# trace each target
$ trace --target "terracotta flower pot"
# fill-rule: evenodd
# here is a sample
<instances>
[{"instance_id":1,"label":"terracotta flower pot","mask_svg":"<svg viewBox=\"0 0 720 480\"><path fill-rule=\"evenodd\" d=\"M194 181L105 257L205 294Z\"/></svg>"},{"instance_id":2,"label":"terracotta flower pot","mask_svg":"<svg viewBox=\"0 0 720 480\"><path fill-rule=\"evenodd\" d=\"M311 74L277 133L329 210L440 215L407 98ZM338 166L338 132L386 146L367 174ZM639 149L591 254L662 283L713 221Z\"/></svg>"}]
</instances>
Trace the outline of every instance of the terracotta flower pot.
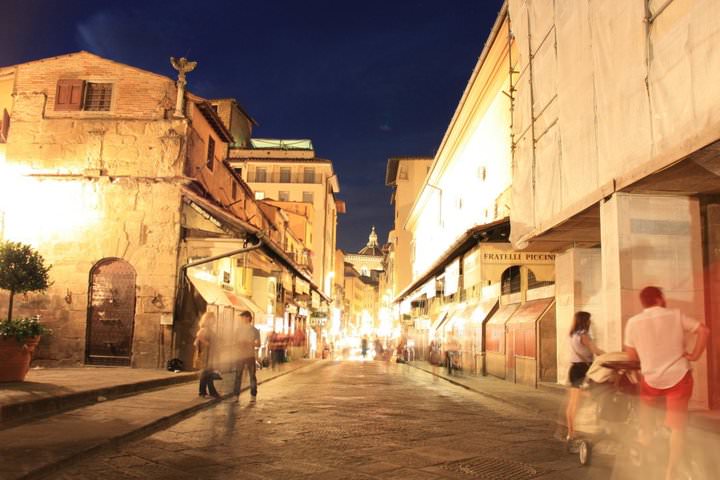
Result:
<instances>
[{"instance_id":1,"label":"terracotta flower pot","mask_svg":"<svg viewBox=\"0 0 720 480\"><path fill-rule=\"evenodd\" d=\"M9 337L0 336L0 382L18 382L23 381L29 369L32 355L40 340L40 336L28 338L19 343L14 337Z\"/></svg>"}]
</instances>

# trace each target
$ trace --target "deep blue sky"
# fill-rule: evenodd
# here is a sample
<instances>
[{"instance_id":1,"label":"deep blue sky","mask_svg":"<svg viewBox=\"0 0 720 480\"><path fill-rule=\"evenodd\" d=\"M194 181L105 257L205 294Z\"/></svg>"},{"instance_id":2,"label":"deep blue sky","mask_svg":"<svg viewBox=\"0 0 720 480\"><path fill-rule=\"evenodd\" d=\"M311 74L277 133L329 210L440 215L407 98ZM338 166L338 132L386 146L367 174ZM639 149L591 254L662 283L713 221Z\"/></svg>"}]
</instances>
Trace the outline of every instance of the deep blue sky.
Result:
<instances>
[{"instance_id":1,"label":"deep blue sky","mask_svg":"<svg viewBox=\"0 0 720 480\"><path fill-rule=\"evenodd\" d=\"M331 159L340 178L341 196L347 202L348 214L341 217L338 228L338 247L354 252L364 245L371 225L376 224L381 241L385 241L393 219L390 192L384 185L385 165L388 157L407 155L434 155L467 82L500 7L502 0L272 1L202 1L2 0L0 19L0 65L8 65L84 49L115 60L174 77L168 58L183 55L200 63L189 77L189 90L206 97L235 97L260 124L253 134L258 137L312 139L318 157Z\"/></svg>"}]
</instances>

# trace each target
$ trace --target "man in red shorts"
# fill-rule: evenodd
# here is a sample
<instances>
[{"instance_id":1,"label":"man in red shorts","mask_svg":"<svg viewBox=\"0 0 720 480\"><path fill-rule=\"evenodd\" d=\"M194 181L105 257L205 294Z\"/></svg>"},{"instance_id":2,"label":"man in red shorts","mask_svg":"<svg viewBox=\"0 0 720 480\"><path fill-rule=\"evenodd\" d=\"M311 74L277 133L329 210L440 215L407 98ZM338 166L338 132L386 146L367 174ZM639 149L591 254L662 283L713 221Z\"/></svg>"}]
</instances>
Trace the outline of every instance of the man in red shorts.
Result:
<instances>
[{"instance_id":1,"label":"man in red shorts","mask_svg":"<svg viewBox=\"0 0 720 480\"><path fill-rule=\"evenodd\" d=\"M657 287L650 286L644 288L639 295L644 311L630 318L625 327L625 349L631 358L640 361L642 377L640 398L643 405L641 412L642 439L647 439L652 417L651 407L664 402L666 411L665 416L665 423L671 430L670 449L666 474L666 479L670 480L683 452L685 440L685 429L688 417L688 405L694 384L689 361L698 361L706 346L709 332L706 326L695 320L685 316L680 311L666 308L666 303L661 290ZM695 333L697 337L693 351L687 354L684 347L684 337L686 333Z\"/></svg>"}]
</instances>

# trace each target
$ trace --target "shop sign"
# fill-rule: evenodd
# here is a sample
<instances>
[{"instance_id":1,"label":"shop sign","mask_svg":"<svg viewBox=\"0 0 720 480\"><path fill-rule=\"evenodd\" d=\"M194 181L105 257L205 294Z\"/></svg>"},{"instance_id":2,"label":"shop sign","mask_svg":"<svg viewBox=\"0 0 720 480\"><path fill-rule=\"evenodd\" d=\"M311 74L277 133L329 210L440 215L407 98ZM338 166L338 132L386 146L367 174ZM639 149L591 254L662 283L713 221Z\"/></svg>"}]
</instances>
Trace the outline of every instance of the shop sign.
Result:
<instances>
[{"instance_id":1,"label":"shop sign","mask_svg":"<svg viewBox=\"0 0 720 480\"><path fill-rule=\"evenodd\" d=\"M484 251L482 254L482 262L488 264L554 264L555 260L555 254L538 252L514 252L510 251L506 252L500 252Z\"/></svg>"}]
</instances>

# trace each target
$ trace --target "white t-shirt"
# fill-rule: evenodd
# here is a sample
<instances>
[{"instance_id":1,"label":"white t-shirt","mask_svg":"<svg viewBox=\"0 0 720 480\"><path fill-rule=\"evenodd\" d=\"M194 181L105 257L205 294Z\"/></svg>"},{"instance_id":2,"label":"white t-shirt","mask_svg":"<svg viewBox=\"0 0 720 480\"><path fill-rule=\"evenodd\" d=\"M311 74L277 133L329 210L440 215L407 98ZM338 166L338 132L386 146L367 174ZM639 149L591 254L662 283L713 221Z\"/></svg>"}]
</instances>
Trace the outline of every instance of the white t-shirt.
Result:
<instances>
[{"instance_id":1,"label":"white t-shirt","mask_svg":"<svg viewBox=\"0 0 720 480\"><path fill-rule=\"evenodd\" d=\"M658 389L665 389L675 386L685 375L690 369L690 362L685 357L684 337L686 332L692 333L696 332L700 324L697 320L687 317L677 310L657 306L644 309L641 313L630 318L625 326L625 345L636 350L640 359L642 373L647 384Z\"/></svg>"}]
</instances>

